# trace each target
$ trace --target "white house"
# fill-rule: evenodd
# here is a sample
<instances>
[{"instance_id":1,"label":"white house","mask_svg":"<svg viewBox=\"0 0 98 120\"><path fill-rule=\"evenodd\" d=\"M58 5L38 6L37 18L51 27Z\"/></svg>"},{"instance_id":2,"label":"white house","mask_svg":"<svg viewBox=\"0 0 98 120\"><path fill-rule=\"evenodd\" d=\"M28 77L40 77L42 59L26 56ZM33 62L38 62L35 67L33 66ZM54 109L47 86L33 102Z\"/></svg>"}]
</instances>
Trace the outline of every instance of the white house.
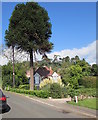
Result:
<instances>
[{"instance_id":1,"label":"white house","mask_svg":"<svg viewBox=\"0 0 98 120\"><path fill-rule=\"evenodd\" d=\"M58 79L61 79L61 76L55 72L52 74L52 79L56 82L58 82Z\"/></svg>"}]
</instances>

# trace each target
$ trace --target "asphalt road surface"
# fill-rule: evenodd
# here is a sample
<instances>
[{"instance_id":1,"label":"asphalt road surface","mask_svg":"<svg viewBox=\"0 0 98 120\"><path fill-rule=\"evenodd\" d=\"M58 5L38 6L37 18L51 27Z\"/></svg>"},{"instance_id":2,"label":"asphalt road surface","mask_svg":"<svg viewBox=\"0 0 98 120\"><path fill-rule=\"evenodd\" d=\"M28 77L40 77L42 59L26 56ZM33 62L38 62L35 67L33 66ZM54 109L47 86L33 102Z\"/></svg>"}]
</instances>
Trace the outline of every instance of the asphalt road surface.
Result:
<instances>
[{"instance_id":1,"label":"asphalt road surface","mask_svg":"<svg viewBox=\"0 0 98 120\"><path fill-rule=\"evenodd\" d=\"M51 106L37 102L30 99L24 96L19 95L14 93L6 92L5 91L5 95L9 97L7 100L8 106L7 110L5 111L1 114L3 118L85 118L85 116L73 113L65 112L62 111Z\"/></svg>"}]
</instances>

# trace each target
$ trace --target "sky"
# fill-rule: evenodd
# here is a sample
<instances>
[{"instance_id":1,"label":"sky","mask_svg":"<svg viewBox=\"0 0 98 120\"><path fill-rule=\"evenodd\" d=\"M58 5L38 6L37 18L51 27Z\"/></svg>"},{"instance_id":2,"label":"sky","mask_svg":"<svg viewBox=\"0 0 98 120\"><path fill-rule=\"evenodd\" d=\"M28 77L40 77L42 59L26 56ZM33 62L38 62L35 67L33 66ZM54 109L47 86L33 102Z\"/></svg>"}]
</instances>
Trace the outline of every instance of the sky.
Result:
<instances>
[{"instance_id":1,"label":"sky","mask_svg":"<svg viewBox=\"0 0 98 120\"><path fill-rule=\"evenodd\" d=\"M52 26L52 36L50 40L50 41L54 43L54 49L53 49L51 54L48 55L52 58L54 54L62 54L62 58L65 54L65 57L68 53L71 58L72 56L77 54L80 55L81 58L84 58L83 57L88 60L89 63L94 63L96 58L94 55L96 54L95 51L94 52L94 54L92 60L89 59L91 59L89 54L91 53L92 48L93 48L94 51L96 46L95 40L96 42L96 3L94 2L72 2L64 2L58 3L54 2L40 2L39 4L47 10ZM10 18L15 6L18 3L14 2L3 2L2 5L2 43L5 44L4 39L5 34L5 30L8 29L9 19ZM82 50L84 50L84 54L82 55L81 55ZM92 44L94 46L91 48ZM86 52L89 51L90 53ZM85 50L83 49L86 48ZM90 50L87 49L89 48ZM62 53L63 50L63 55Z\"/></svg>"}]
</instances>

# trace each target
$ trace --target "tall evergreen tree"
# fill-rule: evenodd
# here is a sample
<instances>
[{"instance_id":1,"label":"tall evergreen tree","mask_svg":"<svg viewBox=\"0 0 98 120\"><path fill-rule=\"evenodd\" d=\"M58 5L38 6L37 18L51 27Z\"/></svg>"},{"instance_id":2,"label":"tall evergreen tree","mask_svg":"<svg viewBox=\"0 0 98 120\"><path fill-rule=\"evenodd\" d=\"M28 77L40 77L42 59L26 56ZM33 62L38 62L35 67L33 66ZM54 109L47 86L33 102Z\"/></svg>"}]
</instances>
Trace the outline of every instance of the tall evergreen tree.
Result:
<instances>
[{"instance_id":1,"label":"tall evergreen tree","mask_svg":"<svg viewBox=\"0 0 98 120\"><path fill-rule=\"evenodd\" d=\"M18 4L16 5L11 17L10 20L9 28L12 28L7 31L7 35L10 35L11 33L11 31L15 33L14 35L14 39L16 44L16 48L21 50L25 51L30 54L30 89L33 90L34 88L33 68L33 55L35 52L38 53L42 54L42 55L46 53L46 52L50 52L53 47L53 44L49 41L49 37L50 39L52 33L51 30L51 26L50 19L49 19L47 11L43 8L37 3L33 2L29 2L31 3L25 3L27 4L21 3L23 4Z\"/></svg>"}]
</instances>

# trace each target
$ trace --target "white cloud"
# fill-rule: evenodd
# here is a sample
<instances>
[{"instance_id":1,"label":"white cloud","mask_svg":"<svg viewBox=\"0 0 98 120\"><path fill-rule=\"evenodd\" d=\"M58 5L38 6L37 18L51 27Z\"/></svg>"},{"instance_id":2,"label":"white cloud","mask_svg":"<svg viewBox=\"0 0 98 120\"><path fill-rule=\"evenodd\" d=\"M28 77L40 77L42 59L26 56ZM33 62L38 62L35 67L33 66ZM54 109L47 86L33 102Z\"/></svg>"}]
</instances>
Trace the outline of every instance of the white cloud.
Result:
<instances>
[{"instance_id":1,"label":"white cloud","mask_svg":"<svg viewBox=\"0 0 98 120\"><path fill-rule=\"evenodd\" d=\"M48 58L53 58L54 55L59 55L62 57L60 58L68 56L71 58L76 56L77 55L81 58L79 59L85 58L87 62L91 63L89 64L96 63L96 41L94 41L94 42L85 47L83 47L79 49L75 48L71 49L66 49L61 51L55 52L52 53L48 55L50 57ZM97 41L98 43L98 40Z\"/></svg>"},{"instance_id":2,"label":"white cloud","mask_svg":"<svg viewBox=\"0 0 98 120\"><path fill-rule=\"evenodd\" d=\"M79 59L85 58L87 62L89 62L91 64L96 63L96 42L98 43L98 39L97 41L95 41L87 46L85 47L83 47L79 49L75 48L71 49L67 49L60 51L53 52L49 54L48 55L49 58L53 59L54 55L60 55L61 58L68 56L71 58L76 56L77 55L81 58ZM18 53L16 49L15 51L15 59L18 61L22 61L20 62L28 60L27 59L27 57L29 61L29 55L25 52L20 53L19 51ZM0 61L0 65L2 65L7 64L8 60L4 55L1 56L0 54L0 59L1 57ZM11 58L12 54L12 50L10 49L6 49L4 53L8 56L9 59L12 59L12 56ZM37 60L41 60L41 55L37 54L36 56Z\"/></svg>"}]
</instances>

